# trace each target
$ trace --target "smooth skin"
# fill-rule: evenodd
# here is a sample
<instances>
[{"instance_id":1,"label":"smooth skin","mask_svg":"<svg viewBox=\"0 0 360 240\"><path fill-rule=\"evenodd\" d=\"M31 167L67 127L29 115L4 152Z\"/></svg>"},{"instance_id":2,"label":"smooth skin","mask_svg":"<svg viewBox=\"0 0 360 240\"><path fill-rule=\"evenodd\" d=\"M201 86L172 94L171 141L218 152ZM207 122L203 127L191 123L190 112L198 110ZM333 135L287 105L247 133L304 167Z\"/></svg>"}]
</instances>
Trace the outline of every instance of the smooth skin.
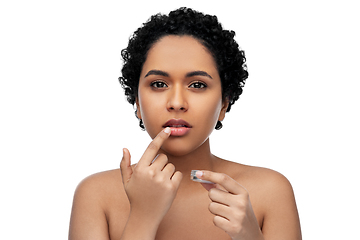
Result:
<instances>
[{"instance_id":1,"label":"smooth skin","mask_svg":"<svg viewBox=\"0 0 360 240\"><path fill-rule=\"evenodd\" d=\"M129 149L123 149L123 157L119 169L95 174L83 180L79 185L75 193L70 224L69 239L73 240L132 239L150 240L173 239L208 239L237 239L296 240L301 239L300 224L293 191L289 181L279 173L268 169L243 165L215 157L210 150L209 137L217 122L224 119L228 103L221 96L221 83L213 57L201 43L189 36L165 36L153 45L149 51L139 81L138 97L136 102L138 117L142 118L147 131L153 139L136 165L131 165L131 157ZM185 136L172 136L163 125L170 119L183 119L193 126ZM190 180L190 171L201 170L199 178L216 183L214 184L201 184ZM237 161L241 161L240 151Z\"/></svg>"},{"instance_id":2,"label":"smooth skin","mask_svg":"<svg viewBox=\"0 0 360 240\"><path fill-rule=\"evenodd\" d=\"M131 159L130 154L127 149L124 149L124 156L120 164L123 184L130 203L130 213L129 220L135 219L135 222L128 221L121 239L155 239L157 230L162 220L170 208L178 189L182 179L182 172L175 172L175 166L168 162L166 155L157 153L164 142L170 135L171 129L167 128L160 132L156 138L151 142L141 159L133 170L131 166ZM141 231L137 231L139 222L144 223L142 228L147 229L145 237Z\"/></svg>"},{"instance_id":3,"label":"smooth skin","mask_svg":"<svg viewBox=\"0 0 360 240\"><path fill-rule=\"evenodd\" d=\"M255 214L251 205L249 194L246 189L228 175L216 173L209 171L201 171L197 173L197 178L213 182L216 184L202 184L209 192L209 197L212 201L209 206L209 210L214 216L214 224L225 231L233 239L264 239L257 221Z\"/></svg>"}]
</instances>

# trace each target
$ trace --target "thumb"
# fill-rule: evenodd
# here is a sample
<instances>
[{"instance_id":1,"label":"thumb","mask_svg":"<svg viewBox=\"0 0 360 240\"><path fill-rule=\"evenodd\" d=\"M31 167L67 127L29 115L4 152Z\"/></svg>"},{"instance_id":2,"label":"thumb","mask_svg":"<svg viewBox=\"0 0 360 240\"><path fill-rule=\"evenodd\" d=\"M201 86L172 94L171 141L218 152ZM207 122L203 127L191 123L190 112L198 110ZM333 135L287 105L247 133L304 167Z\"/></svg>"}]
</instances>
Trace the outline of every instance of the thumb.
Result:
<instances>
[{"instance_id":1,"label":"thumb","mask_svg":"<svg viewBox=\"0 0 360 240\"><path fill-rule=\"evenodd\" d=\"M130 153L128 149L124 148L123 151L123 156L120 164L120 168L122 177L123 184L126 184L129 180L132 174L131 161L131 157Z\"/></svg>"}]
</instances>

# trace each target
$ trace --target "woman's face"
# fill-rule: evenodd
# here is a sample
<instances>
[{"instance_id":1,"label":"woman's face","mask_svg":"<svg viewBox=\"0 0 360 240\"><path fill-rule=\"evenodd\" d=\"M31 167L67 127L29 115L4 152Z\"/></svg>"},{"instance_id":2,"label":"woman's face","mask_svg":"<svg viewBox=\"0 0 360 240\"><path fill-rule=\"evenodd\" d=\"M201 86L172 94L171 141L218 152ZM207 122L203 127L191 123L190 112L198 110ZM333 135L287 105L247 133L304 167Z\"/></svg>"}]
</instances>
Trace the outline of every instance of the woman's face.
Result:
<instances>
[{"instance_id":1,"label":"woman's face","mask_svg":"<svg viewBox=\"0 0 360 240\"><path fill-rule=\"evenodd\" d=\"M175 156L180 156L188 154L195 150L205 142L215 127L218 120L223 120L227 107L227 103L222 101L221 83L216 64L211 54L199 41L192 37L188 36L174 36L170 35L162 38L152 46L148 53L147 58L143 66L139 81L138 99L136 100L138 117L142 120L149 135L153 138L166 126L170 126L172 130L171 136L164 144L162 148L165 152Z\"/></svg>"}]
</instances>

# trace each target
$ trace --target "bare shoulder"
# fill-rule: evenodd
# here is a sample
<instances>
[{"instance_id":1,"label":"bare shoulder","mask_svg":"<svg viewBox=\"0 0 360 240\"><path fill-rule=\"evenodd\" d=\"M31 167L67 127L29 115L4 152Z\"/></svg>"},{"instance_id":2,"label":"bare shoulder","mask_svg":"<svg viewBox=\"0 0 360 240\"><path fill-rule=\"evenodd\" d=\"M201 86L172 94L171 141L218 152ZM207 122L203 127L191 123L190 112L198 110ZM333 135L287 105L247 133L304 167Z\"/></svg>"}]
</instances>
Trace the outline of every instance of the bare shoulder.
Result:
<instances>
[{"instance_id":1,"label":"bare shoulder","mask_svg":"<svg viewBox=\"0 0 360 240\"><path fill-rule=\"evenodd\" d=\"M121 178L121 174L119 169L114 169L116 170L112 170L96 173L91 175L83 179L78 185L76 191L76 193L80 192L97 192L106 193L107 191L111 191L113 188L117 187L122 186Z\"/></svg>"},{"instance_id":2,"label":"bare shoulder","mask_svg":"<svg viewBox=\"0 0 360 240\"><path fill-rule=\"evenodd\" d=\"M245 177L252 180L252 181L266 191L283 190L291 190L292 192L292 188L290 183L288 179L282 174L274 170L262 167L248 166L243 167L246 169L244 173Z\"/></svg>"},{"instance_id":3,"label":"bare shoulder","mask_svg":"<svg viewBox=\"0 0 360 240\"><path fill-rule=\"evenodd\" d=\"M291 185L287 178L282 174L276 171L266 168L246 165L234 162L223 160L223 165L224 167L223 172L226 173L245 187L251 189L257 189L257 192L261 192L267 195L276 191L292 191Z\"/></svg>"},{"instance_id":4,"label":"bare shoulder","mask_svg":"<svg viewBox=\"0 0 360 240\"><path fill-rule=\"evenodd\" d=\"M121 183L121 174L120 169L113 169L115 170L110 170L93 174L85 178L80 182L79 186L96 187L104 187L106 188L111 186L104 186L104 184L109 183L115 183L119 182L120 185Z\"/></svg>"},{"instance_id":5,"label":"bare shoulder","mask_svg":"<svg viewBox=\"0 0 360 240\"><path fill-rule=\"evenodd\" d=\"M282 174L274 170L266 168L259 167L247 166L247 170L245 176L249 180L249 184L252 188L254 194L256 188L256 193L260 199L265 197L266 201L261 205L267 210L265 211L272 209L275 205L280 206L283 204L290 204L295 205L295 201L293 189L291 184L289 180Z\"/></svg>"},{"instance_id":6,"label":"bare shoulder","mask_svg":"<svg viewBox=\"0 0 360 240\"><path fill-rule=\"evenodd\" d=\"M259 167L249 166L236 163L226 163L230 176L247 189L253 206L258 218L260 218L262 223L262 231L266 239L301 239L301 234L299 218L295 199L293 189L289 181L285 176L278 172L270 169Z\"/></svg>"},{"instance_id":7,"label":"bare shoulder","mask_svg":"<svg viewBox=\"0 0 360 240\"><path fill-rule=\"evenodd\" d=\"M98 206L100 206L105 210L110 203L114 200L118 201L124 197L121 196L123 192L123 186L121 176L120 169L111 170L97 173L96 173L89 176L82 180L77 187L75 193L74 200L77 200L77 198L86 198L88 203L93 202Z\"/></svg>"},{"instance_id":8,"label":"bare shoulder","mask_svg":"<svg viewBox=\"0 0 360 240\"><path fill-rule=\"evenodd\" d=\"M97 173L87 177L79 183L75 191L71 216L69 235L69 239L109 239L108 222L111 206L115 205L115 203L121 203L117 206L124 206L124 209L119 209L120 212L127 212L126 208L127 204L120 204L127 202L127 198L124 192L122 183L120 169ZM84 238L84 236L92 236L88 238Z\"/></svg>"}]
</instances>

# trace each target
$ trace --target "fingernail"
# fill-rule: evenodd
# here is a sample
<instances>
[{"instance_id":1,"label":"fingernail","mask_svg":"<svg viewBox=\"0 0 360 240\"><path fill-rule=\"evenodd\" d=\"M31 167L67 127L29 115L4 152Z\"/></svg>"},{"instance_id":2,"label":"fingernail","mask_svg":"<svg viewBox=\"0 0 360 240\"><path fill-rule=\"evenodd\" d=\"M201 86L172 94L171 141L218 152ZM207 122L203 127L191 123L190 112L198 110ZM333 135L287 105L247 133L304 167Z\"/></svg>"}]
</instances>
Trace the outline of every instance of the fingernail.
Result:
<instances>
[{"instance_id":1,"label":"fingernail","mask_svg":"<svg viewBox=\"0 0 360 240\"><path fill-rule=\"evenodd\" d=\"M196 173L196 177L198 177L198 178L202 177L204 173L201 171L197 171Z\"/></svg>"},{"instance_id":2,"label":"fingernail","mask_svg":"<svg viewBox=\"0 0 360 240\"><path fill-rule=\"evenodd\" d=\"M168 127L166 127L164 131L165 133L169 134L171 131L172 130Z\"/></svg>"}]
</instances>

